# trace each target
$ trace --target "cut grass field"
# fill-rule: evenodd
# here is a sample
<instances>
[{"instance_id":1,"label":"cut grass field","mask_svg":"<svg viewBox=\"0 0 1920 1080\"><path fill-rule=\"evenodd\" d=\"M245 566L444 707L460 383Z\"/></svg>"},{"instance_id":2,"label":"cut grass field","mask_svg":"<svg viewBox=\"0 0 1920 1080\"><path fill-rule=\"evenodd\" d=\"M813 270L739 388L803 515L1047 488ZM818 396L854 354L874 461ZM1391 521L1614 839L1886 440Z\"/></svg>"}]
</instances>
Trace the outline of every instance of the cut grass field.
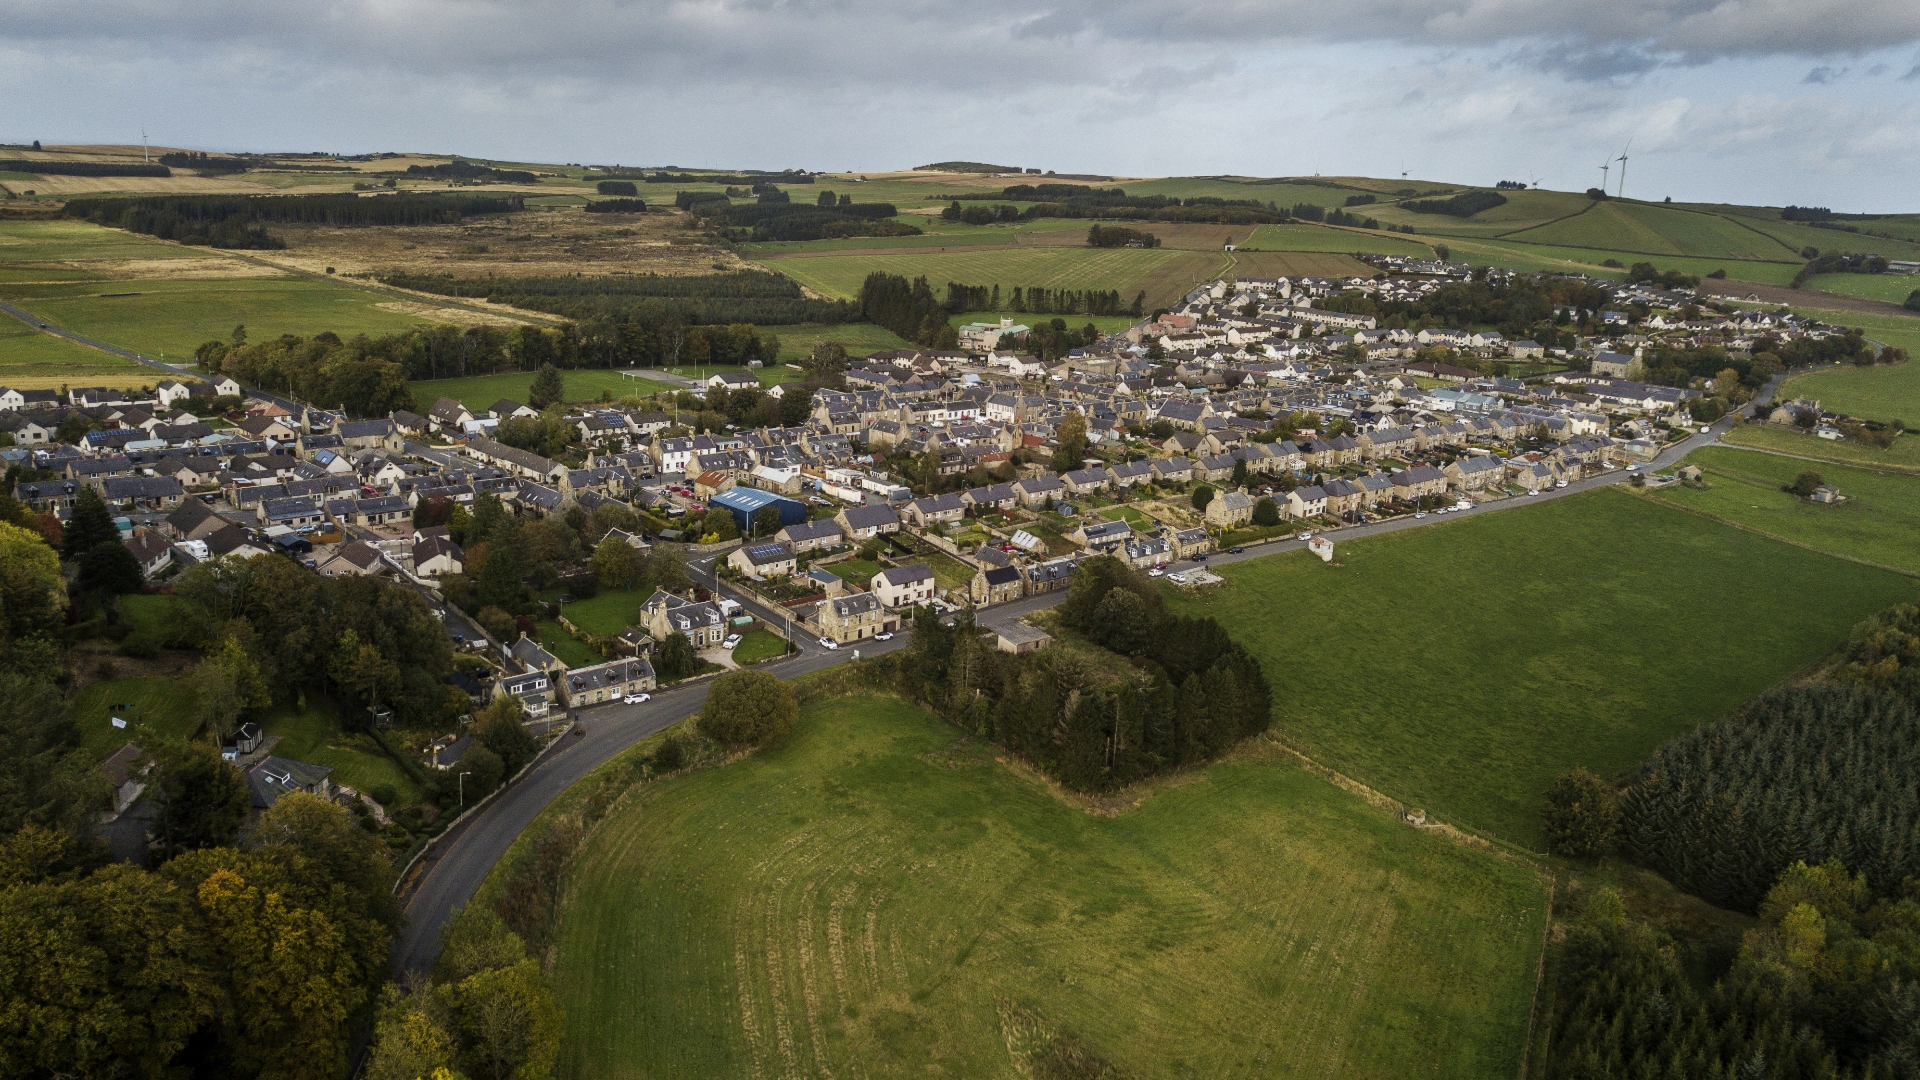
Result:
<instances>
[{"instance_id":1,"label":"cut grass field","mask_svg":"<svg viewBox=\"0 0 1920 1080\"><path fill-rule=\"evenodd\" d=\"M785 363L796 363L808 356L816 345L829 342L837 343L844 347L850 356L866 356L876 352L913 348L914 344L877 325L869 323L848 323L844 324L804 324L761 327L762 331L778 336L780 360Z\"/></svg>"},{"instance_id":2,"label":"cut grass field","mask_svg":"<svg viewBox=\"0 0 1920 1080\"><path fill-rule=\"evenodd\" d=\"M34 263L207 258L211 251L167 243L132 233L74 220L11 220L0 220L0 265Z\"/></svg>"},{"instance_id":3,"label":"cut grass field","mask_svg":"<svg viewBox=\"0 0 1920 1080\"><path fill-rule=\"evenodd\" d=\"M18 389L54 389L64 385L77 386L99 385L117 387L149 386L166 376L159 370L48 334L10 317L0 314L0 384Z\"/></svg>"},{"instance_id":4,"label":"cut grass field","mask_svg":"<svg viewBox=\"0 0 1920 1080\"><path fill-rule=\"evenodd\" d=\"M330 330L345 338L364 333L373 336L393 333L436 320L379 308L383 295L309 279L283 277L226 279L140 280L103 284L0 285L1 297L61 328L101 342L173 362L190 361L195 347L213 338L225 340L236 325L246 325L250 341L268 340L286 333L305 338Z\"/></svg>"},{"instance_id":5,"label":"cut grass field","mask_svg":"<svg viewBox=\"0 0 1920 1080\"><path fill-rule=\"evenodd\" d=\"M1807 287L1828 292L1902 305L1913 293L1920 290L1920 276L1887 274L1821 274L1807 280Z\"/></svg>"},{"instance_id":6,"label":"cut grass field","mask_svg":"<svg viewBox=\"0 0 1920 1080\"><path fill-rule=\"evenodd\" d=\"M1814 463L1755 450L1707 446L1688 455L1686 462L1701 467L1707 487L1672 486L1648 493L1652 498L1750 527L1807 547L1920 574L1920 548L1912 540L1920 528L1920 476L1891 474L1834 464ZM1825 482L1837 486L1847 501L1835 504L1817 504L1782 490L1804 471L1817 471Z\"/></svg>"},{"instance_id":7,"label":"cut grass field","mask_svg":"<svg viewBox=\"0 0 1920 1080\"><path fill-rule=\"evenodd\" d=\"M562 606L562 614L576 626L587 633L603 636L616 635L639 620L641 607L651 592L644 589L606 589L587 599L577 599Z\"/></svg>"},{"instance_id":8,"label":"cut grass field","mask_svg":"<svg viewBox=\"0 0 1920 1080\"><path fill-rule=\"evenodd\" d=\"M570 633L559 622L543 619L536 621L534 640L569 668L592 666L603 662L604 658Z\"/></svg>"},{"instance_id":9,"label":"cut grass field","mask_svg":"<svg viewBox=\"0 0 1920 1080\"><path fill-rule=\"evenodd\" d=\"M414 392L416 405L423 413L441 396L450 397L473 410L484 411L504 397L525 404L535 372L519 372L467 378L413 381L409 385ZM562 374L565 397L569 401L598 401L605 391L615 400L630 395L646 396L677 391L681 387L645 377L627 378L616 369L566 370Z\"/></svg>"},{"instance_id":10,"label":"cut grass field","mask_svg":"<svg viewBox=\"0 0 1920 1080\"><path fill-rule=\"evenodd\" d=\"M185 677L155 676L107 680L92 683L73 698L69 714L79 729L83 745L94 758L104 758L128 742L147 736L187 740L195 735L199 727L195 690ZM125 729L114 727L110 721L116 716L129 722Z\"/></svg>"},{"instance_id":11,"label":"cut grass field","mask_svg":"<svg viewBox=\"0 0 1920 1080\"><path fill-rule=\"evenodd\" d=\"M1089 324L1094 325L1098 331L1106 335L1124 331L1139 321L1129 316L1041 315L1028 312L976 312L951 315L948 321L956 327L978 322L996 323L1003 318L1012 320L1017 325L1036 326L1057 317L1066 320L1069 329L1078 330Z\"/></svg>"},{"instance_id":12,"label":"cut grass field","mask_svg":"<svg viewBox=\"0 0 1920 1080\"><path fill-rule=\"evenodd\" d=\"M732 651L731 658L738 665L748 665L783 655L787 652L787 641L778 635L763 629L755 629L744 635L740 644Z\"/></svg>"},{"instance_id":13,"label":"cut grass field","mask_svg":"<svg viewBox=\"0 0 1920 1080\"><path fill-rule=\"evenodd\" d=\"M1498 513L1341 544L1331 567L1299 552L1217 567L1231 585L1193 598L1174 596L1176 611L1216 617L1264 663L1275 688L1275 730L1310 757L1440 818L1536 849L1540 846L1539 803L1554 775L1578 765L1616 776L1668 738L1711 719L1820 656L1869 613L1920 594L1914 579L1805 550L1620 492L1601 490L1518 511Z\"/></svg>"},{"instance_id":14,"label":"cut grass field","mask_svg":"<svg viewBox=\"0 0 1920 1080\"><path fill-rule=\"evenodd\" d=\"M1904 363L1869 367L1838 366L1789 379L1781 389L1779 397L1784 400L1801 397L1818 400L1825 409L1865 419L1885 421L1902 420L1910 426L1920 426L1920 362L1910 360ZM1869 328L1870 335L1883 336L1885 331Z\"/></svg>"},{"instance_id":15,"label":"cut grass field","mask_svg":"<svg viewBox=\"0 0 1920 1080\"><path fill-rule=\"evenodd\" d=\"M1853 440L1828 441L1793 430L1761 424L1749 424L1732 429L1721 437L1723 441L1734 445L1752 447L1797 457L1897 472L1920 473L1920 437L1902 434L1889 448L1881 449Z\"/></svg>"},{"instance_id":16,"label":"cut grass field","mask_svg":"<svg viewBox=\"0 0 1920 1080\"><path fill-rule=\"evenodd\" d=\"M264 735L281 737L273 751L275 756L333 768L332 781L365 793L381 783L393 786L399 796L398 805L419 802L421 792L402 768L382 752L370 736L344 734L336 704L315 698L302 706L286 705L269 712L260 725Z\"/></svg>"},{"instance_id":17,"label":"cut grass field","mask_svg":"<svg viewBox=\"0 0 1920 1080\"><path fill-rule=\"evenodd\" d=\"M1545 913L1543 883L1524 865L1417 831L1256 746L1232 762L1194 772L1118 818L1083 814L926 713L887 697L851 696L808 706L792 738L744 760L656 782L615 810L581 848L556 927L556 989L564 1022L559 1077L902 1076L994 1077L1036 1075L1022 1056L1020 1016L1076 1039L1131 1076L1509 1077L1518 1069Z\"/></svg>"}]
</instances>

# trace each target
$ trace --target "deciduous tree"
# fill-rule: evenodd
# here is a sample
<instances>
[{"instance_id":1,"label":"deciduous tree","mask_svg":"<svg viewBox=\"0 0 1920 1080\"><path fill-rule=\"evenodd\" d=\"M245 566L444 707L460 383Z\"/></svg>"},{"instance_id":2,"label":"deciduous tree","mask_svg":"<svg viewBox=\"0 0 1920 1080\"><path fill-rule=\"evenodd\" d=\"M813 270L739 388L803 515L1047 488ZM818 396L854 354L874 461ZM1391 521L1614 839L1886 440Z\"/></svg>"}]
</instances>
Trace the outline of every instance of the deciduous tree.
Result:
<instances>
[{"instance_id":1,"label":"deciduous tree","mask_svg":"<svg viewBox=\"0 0 1920 1080\"><path fill-rule=\"evenodd\" d=\"M735 746L756 745L781 736L790 731L798 716L798 705L788 684L774 675L756 671L734 671L714 681L699 719L701 733L720 742Z\"/></svg>"}]
</instances>

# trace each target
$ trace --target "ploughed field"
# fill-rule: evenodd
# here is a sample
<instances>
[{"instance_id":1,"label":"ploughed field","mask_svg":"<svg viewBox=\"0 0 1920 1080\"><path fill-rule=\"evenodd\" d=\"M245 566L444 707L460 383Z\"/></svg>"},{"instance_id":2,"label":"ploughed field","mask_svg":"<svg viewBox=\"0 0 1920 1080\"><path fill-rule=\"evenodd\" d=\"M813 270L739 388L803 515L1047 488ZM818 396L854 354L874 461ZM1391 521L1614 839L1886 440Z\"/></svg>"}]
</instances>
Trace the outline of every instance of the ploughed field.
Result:
<instances>
[{"instance_id":1,"label":"ploughed field","mask_svg":"<svg viewBox=\"0 0 1920 1080\"><path fill-rule=\"evenodd\" d=\"M613 811L580 850L560 917L555 981L566 1024L558 1074L570 1077L1025 1076L1047 1044L1076 1046L1136 1076L1511 1076L1518 1067L1544 919L1544 884L1524 864L1412 829L1256 743L1228 762L1186 774L1117 818L1085 814L932 716L889 697L856 695L809 706L791 739L744 760L658 782Z\"/></svg>"}]
</instances>

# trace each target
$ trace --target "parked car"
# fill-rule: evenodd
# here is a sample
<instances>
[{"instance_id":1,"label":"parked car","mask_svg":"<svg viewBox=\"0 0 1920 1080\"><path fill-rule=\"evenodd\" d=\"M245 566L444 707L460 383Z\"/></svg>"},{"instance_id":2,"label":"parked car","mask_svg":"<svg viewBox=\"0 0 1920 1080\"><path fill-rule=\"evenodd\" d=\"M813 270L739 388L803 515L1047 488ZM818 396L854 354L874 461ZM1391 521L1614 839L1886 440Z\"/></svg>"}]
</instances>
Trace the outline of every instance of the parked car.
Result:
<instances>
[{"instance_id":1,"label":"parked car","mask_svg":"<svg viewBox=\"0 0 1920 1080\"><path fill-rule=\"evenodd\" d=\"M1244 552L1244 547L1236 546L1231 549L1231 553L1236 554L1240 554Z\"/></svg>"},{"instance_id":2,"label":"parked car","mask_svg":"<svg viewBox=\"0 0 1920 1080\"><path fill-rule=\"evenodd\" d=\"M1418 512L1414 515L1416 519L1424 519L1429 515L1423 511L1422 512Z\"/></svg>"},{"instance_id":3,"label":"parked car","mask_svg":"<svg viewBox=\"0 0 1920 1080\"><path fill-rule=\"evenodd\" d=\"M1207 560L1208 556L1206 553L1199 553L1194 556L1194 562L1203 562Z\"/></svg>"},{"instance_id":4,"label":"parked car","mask_svg":"<svg viewBox=\"0 0 1920 1080\"><path fill-rule=\"evenodd\" d=\"M891 640L894 636L893 632L889 631L883 631L875 635L876 640L884 641Z\"/></svg>"},{"instance_id":5,"label":"parked car","mask_svg":"<svg viewBox=\"0 0 1920 1080\"><path fill-rule=\"evenodd\" d=\"M1626 466L1626 471L1630 473L1638 472L1640 467L1636 464L1630 464Z\"/></svg>"},{"instance_id":6,"label":"parked car","mask_svg":"<svg viewBox=\"0 0 1920 1080\"><path fill-rule=\"evenodd\" d=\"M644 703L650 700L650 695L645 693L626 695L623 699L623 703L630 705Z\"/></svg>"},{"instance_id":7,"label":"parked car","mask_svg":"<svg viewBox=\"0 0 1920 1080\"><path fill-rule=\"evenodd\" d=\"M1296 539L1300 541L1308 541L1312 539L1312 533L1309 531L1303 531L1297 535Z\"/></svg>"},{"instance_id":8,"label":"parked car","mask_svg":"<svg viewBox=\"0 0 1920 1080\"><path fill-rule=\"evenodd\" d=\"M737 634L731 634L722 643L722 647L730 650L736 648L740 643L742 639L741 635Z\"/></svg>"},{"instance_id":9,"label":"parked car","mask_svg":"<svg viewBox=\"0 0 1920 1080\"><path fill-rule=\"evenodd\" d=\"M1540 493L1538 489L1532 489L1527 491L1527 496L1536 496Z\"/></svg>"},{"instance_id":10,"label":"parked car","mask_svg":"<svg viewBox=\"0 0 1920 1080\"><path fill-rule=\"evenodd\" d=\"M824 648L830 650L834 650L838 648L838 643L829 637L822 636L818 639L818 643Z\"/></svg>"},{"instance_id":11,"label":"parked car","mask_svg":"<svg viewBox=\"0 0 1920 1080\"><path fill-rule=\"evenodd\" d=\"M1164 576L1165 571L1158 567L1154 567L1148 570L1148 577L1155 578Z\"/></svg>"},{"instance_id":12,"label":"parked car","mask_svg":"<svg viewBox=\"0 0 1920 1080\"><path fill-rule=\"evenodd\" d=\"M1566 488L1569 482L1563 479L1556 482L1556 488Z\"/></svg>"}]
</instances>

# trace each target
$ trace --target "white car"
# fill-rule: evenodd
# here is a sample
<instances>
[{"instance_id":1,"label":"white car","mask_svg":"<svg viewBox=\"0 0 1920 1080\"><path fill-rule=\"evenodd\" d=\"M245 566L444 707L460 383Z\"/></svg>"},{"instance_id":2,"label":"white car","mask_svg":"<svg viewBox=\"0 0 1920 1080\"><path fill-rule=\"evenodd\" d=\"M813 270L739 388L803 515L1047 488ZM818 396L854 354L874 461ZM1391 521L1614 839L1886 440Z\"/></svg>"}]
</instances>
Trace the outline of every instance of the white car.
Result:
<instances>
[{"instance_id":1,"label":"white car","mask_svg":"<svg viewBox=\"0 0 1920 1080\"><path fill-rule=\"evenodd\" d=\"M1156 567L1148 570L1148 576L1151 578L1156 578L1164 576L1164 571Z\"/></svg>"},{"instance_id":2,"label":"white car","mask_svg":"<svg viewBox=\"0 0 1920 1080\"><path fill-rule=\"evenodd\" d=\"M1538 489L1532 489L1527 491L1527 496L1536 496L1540 493Z\"/></svg>"},{"instance_id":3,"label":"white car","mask_svg":"<svg viewBox=\"0 0 1920 1080\"><path fill-rule=\"evenodd\" d=\"M1417 519L1424 519L1429 515L1425 512L1416 512L1415 517Z\"/></svg>"},{"instance_id":4,"label":"white car","mask_svg":"<svg viewBox=\"0 0 1920 1080\"><path fill-rule=\"evenodd\" d=\"M823 636L818 639L818 643L824 648L830 650L836 650L839 646L837 642L827 636Z\"/></svg>"},{"instance_id":5,"label":"white car","mask_svg":"<svg viewBox=\"0 0 1920 1080\"><path fill-rule=\"evenodd\" d=\"M645 693L626 695L623 699L623 703L630 705L644 703L650 700L650 695Z\"/></svg>"},{"instance_id":6,"label":"white car","mask_svg":"<svg viewBox=\"0 0 1920 1080\"><path fill-rule=\"evenodd\" d=\"M728 636L723 642L723 647L730 650L737 647L741 641L741 635L734 634Z\"/></svg>"},{"instance_id":7,"label":"white car","mask_svg":"<svg viewBox=\"0 0 1920 1080\"><path fill-rule=\"evenodd\" d=\"M889 631L884 631L874 635L875 640L884 641L891 640L894 636L893 632Z\"/></svg>"},{"instance_id":8,"label":"white car","mask_svg":"<svg viewBox=\"0 0 1920 1080\"><path fill-rule=\"evenodd\" d=\"M1555 483L1556 488L1566 488L1568 485L1568 481L1564 480L1560 480Z\"/></svg>"},{"instance_id":9,"label":"white car","mask_svg":"<svg viewBox=\"0 0 1920 1080\"><path fill-rule=\"evenodd\" d=\"M1298 534L1297 539L1300 541L1308 541L1312 539L1312 533L1309 531L1305 531Z\"/></svg>"},{"instance_id":10,"label":"white car","mask_svg":"<svg viewBox=\"0 0 1920 1080\"><path fill-rule=\"evenodd\" d=\"M1638 472L1640 467L1636 464L1630 464L1626 466L1626 471L1630 473Z\"/></svg>"}]
</instances>

